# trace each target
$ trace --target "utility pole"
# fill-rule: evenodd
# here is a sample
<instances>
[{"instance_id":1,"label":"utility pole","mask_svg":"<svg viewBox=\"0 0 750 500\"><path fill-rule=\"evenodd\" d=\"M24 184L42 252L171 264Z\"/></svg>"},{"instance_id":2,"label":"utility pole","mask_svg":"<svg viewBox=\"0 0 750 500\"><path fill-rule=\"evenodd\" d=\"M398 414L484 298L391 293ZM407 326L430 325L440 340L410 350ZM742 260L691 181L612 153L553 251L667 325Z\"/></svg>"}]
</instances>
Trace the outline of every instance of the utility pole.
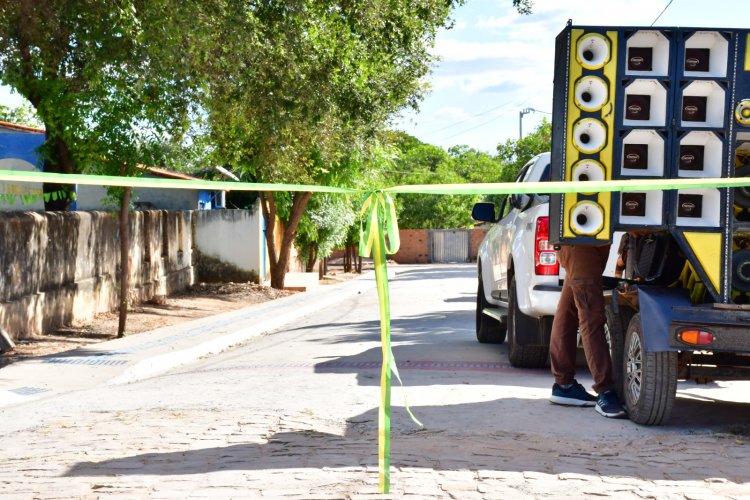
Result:
<instances>
[{"instance_id":1,"label":"utility pole","mask_svg":"<svg viewBox=\"0 0 750 500\"><path fill-rule=\"evenodd\" d=\"M525 114L528 114L532 112L535 112L536 110L532 108L526 108L520 111L519 112L519 141L522 140L523 135L522 132L522 119Z\"/></svg>"}]
</instances>

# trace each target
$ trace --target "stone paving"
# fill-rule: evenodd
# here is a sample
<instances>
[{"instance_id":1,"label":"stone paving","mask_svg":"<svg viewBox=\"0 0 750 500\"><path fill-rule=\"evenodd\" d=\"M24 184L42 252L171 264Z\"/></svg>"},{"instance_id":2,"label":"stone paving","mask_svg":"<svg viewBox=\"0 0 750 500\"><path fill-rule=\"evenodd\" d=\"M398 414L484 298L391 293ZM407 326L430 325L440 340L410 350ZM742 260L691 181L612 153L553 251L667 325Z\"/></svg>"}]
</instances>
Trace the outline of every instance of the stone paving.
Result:
<instances>
[{"instance_id":1,"label":"stone paving","mask_svg":"<svg viewBox=\"0 0 750 500\"><path fill-rule=\"evenodd\" d=\"M375 499L380 498L437 499L563 498L602 497L629 499L685 499L750 498L750 448L740 437L729 435L699 435L688 440L670 436L634 441L599 442L531 434L495 432L489 435L472 435L405 428L394 428L391 495L377 495L376 433L372 419L359 419L355 422L320 421L310 415L264 412L153 409L148 411L91 414L84 424L64 415L39 427L4 436L0 459L0 497L6 499L197 498Z\"/></svg>"}]
</instances>

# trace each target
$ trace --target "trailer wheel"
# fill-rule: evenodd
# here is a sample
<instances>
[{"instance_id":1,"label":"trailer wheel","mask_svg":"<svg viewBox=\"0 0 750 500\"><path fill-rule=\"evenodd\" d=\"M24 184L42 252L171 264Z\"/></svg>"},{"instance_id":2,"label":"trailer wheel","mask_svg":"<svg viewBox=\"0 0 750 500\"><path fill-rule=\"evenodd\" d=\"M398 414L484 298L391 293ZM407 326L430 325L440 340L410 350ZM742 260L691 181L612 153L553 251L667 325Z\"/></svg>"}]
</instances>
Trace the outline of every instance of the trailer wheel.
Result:
<instances>
[{"instance_id":1,"label":"trailer wheel","mask_svg":"<svg viewBox=\"0 0 750 500\"><path fill-rule=\"evenodd\" d=\"M540 321L533 317L525 315L518 307L517 300L516 280L513 276L510 283L509 296L508 329L508 354L510 364L515 367L530 368L541 368L546 366L549 350L548 346L539 344L539 337Z\"/></svg>"},{"instance_id":2,"label":"trailer wheel","mask_svg":"<svg viewBox=\"0 0 750 500\"><path fill-rule=\"evenodd\" d=\"M609 347L610 355L612 362L613 376L616 393L622 402L624 399L624 383L625 375L624 352L625 338L630 320L636 312L631 308L620 304L618 308L619 313L615 313L611 305L607 305L605 309L606 322L605 325L605 334Z\"/></svg>"},{"instance_id":3,"label":"trailer wheel","mask_svg":"<svg viewBox=\"0 0 750 500\"><path fill-rule=\"evenodd\" d=\"M478 286L476 302L476 334L477 340L481 343L504 343L506 335L506 325L501 324L498 320L483 313L483 309L493 307L486 299L484 295L482 276L480 271L478 282Z\"/></svg>"},{"instance_id":4,"label":"trailer wheel","mask_svg":"<svg viewBox=\"0 0 750 500\"><path fill-rule=\"evenodd\" d=\"M624 362L625 372L624 388L626 405L629 418L636 423L646 425L660 425L669 418L676 394L677 376L677 354L673 352L646 352L640 314L635 314L630 321L625 338Z\"/></svg>"}]
</instances>

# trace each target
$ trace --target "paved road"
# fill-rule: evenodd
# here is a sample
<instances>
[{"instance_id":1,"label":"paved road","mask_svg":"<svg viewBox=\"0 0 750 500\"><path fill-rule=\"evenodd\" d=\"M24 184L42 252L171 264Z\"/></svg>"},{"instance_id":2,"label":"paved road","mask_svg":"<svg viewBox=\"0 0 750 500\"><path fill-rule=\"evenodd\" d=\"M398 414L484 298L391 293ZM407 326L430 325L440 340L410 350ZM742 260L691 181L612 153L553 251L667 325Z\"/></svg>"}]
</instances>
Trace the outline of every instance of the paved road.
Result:
<instances>
[{"instance_id":1,"label":"paved road","mask_svg":"<svg viewBox=\"0 0 750 500\"><path fill-rule=\"evenodd\" d=\"M377 301L370 276L333 299L321 301L313 314L293 319L276 331L252 337L243 344L161 373L126 368L113 378L132 383L111 384L107 376L41 397L8 404L0 411L2 447L0 451L0 498L377 498L377 411L380 356ZM505 347L476 344L473 329L475 272L469 265L394 266L391 284L394 350L406 388L394 388L392 496L386 498L450 498L463 499L608 497L619 498L750 498L749 443L750 392L747 383L719 384L710 388L681 383L673 420L659 428L639 427L626 420L606 420L591 409L562 408L547 403L552 378L546 370L515 370L506 364ZM218 317L216 341L249 329L259 314L247 312L234 316L236 324ZM303 308L300 301L272 309L279 322ZM426 427L419 429L403 411L403 395ZM47 380L54 375L55 364L36 364L36 376ZM590 377L583 372L578 379L590 386ZM316 295L308 296L307 305L316 304ZM152 366L146 358L133 366ZM88 366L78 369L92 379Z\"/></svg>"}]
</instances>

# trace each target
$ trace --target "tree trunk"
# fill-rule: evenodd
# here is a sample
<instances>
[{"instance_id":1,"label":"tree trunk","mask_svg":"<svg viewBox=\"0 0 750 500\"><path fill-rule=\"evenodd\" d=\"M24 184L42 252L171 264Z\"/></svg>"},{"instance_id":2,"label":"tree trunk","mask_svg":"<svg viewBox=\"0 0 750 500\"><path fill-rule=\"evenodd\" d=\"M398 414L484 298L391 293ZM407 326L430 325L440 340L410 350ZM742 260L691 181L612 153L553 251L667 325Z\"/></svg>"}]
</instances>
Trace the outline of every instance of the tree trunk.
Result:
<instances>
[{"instance_id":1,"label":"tree trunk","mask_svg":"<svg viewBox=\"0 0 750 500\"><path fill-rule=\"evenodd\" d=\"M69 148L65 142L59 138L55 139L50 139L50 131L45 132L47 141L53 142L52 154L52 158L44 160L43 167L44 172L65 173L74 173L73 163ZM74 198L73 194L75 189L74 185L62 184L43 183L43 192L45 195L45 211L66 211L70 209L71 203Z\"/></svg>"},{"instance_id":2,"label":"tree trunk","mask_svg":"<svg viewBox=\"0 0 750 500\"><path fill-rule=\"evenodd\" d=\"M266 240L268 249L271 279L271 287L278 289L283 289L291 249L299 222L306 206L312 196L312 192L301 192L293 194L293 201L289 219L284 226L284 231L280 247L276 249L275 234L275 223L277 211L273 192L261 192L261 204L266 224Z\"/></svg>"},{"instance_id":3,"label":"tree trunk","mask_svg":"<svg viewBox=\"0 0 750 500\"><path fill-rule=\"evenodd\" d=\"M363 273L362 272L362 257L358 255L357 257L357 261L356 272L359 274Z\"/></svg>"},{"instance_id":4,"label":"tree trunk","mask_svg":"<svg viewBox=\"0 0 750 500\"><path fill-rule=\"evenodd\" d=\"M345 273L349 273L351 268L350 255L350 245L346 244L344 248L343 263L343 270Z\"/></svg>"},{"instance_id":5,"label":"tree trunk","mask_svg":"<svg viewBox=\"0 0 750 500\"><path fill-rule=\"evenodd\" d=\"M315 245L311 245L308 250L308 254L307 259L306 266L305 268L306 272L314 272L315 263L317 262L317 248Z\"/></svg>"},{"instance_id":6,"label":"tree trunk","mask_svg":"<svg viewBox=\"0 0 750 500\"><path fill-rule=\"evenodd\" d=\"M126 325L128 309L128 300L130 284L129 279L130 275L129 244L130 235L129 226L129 207L131 191L132 188L126 186L121 200L120 209L119 225L120 241L120 277L119 318L117 338L124 337Z\"/></svg>"}]
</instances>

